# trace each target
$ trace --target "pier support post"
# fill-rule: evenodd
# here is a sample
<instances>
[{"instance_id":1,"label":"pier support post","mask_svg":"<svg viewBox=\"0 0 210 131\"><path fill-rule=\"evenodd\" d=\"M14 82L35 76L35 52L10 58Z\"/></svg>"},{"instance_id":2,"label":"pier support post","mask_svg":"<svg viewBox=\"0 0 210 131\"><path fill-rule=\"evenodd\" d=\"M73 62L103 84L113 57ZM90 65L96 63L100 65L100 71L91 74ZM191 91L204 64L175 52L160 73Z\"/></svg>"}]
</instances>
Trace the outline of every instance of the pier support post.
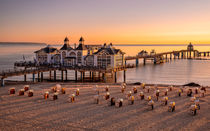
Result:
<instances>
[{"instance_id":1,"label":"pier support post","mask_svg":"<svg viewBox=\"0 0 210 131\"><path fill-rule=\"evenodd\" d=\"M41 72L41 82L43 82L43 72Z\"/></svg>"},{"instance_id":2,"label":"pier support post","mask_svg":"<svg viewBox=\"0 0 210 131\"><path fill-rule=\"evenodd\" d=\"M170 54L170 59L172 59L172 54Z\"/></svg>"},{"instance_id":3,"label":"pier support post","mask_svg":"<svg viewBox=\"0 0 210 131\"><path fill-rule=\"evenodd\" d=\"M77 70L75 70L75 81L77 81Z\"/></svg>"},{"instance_id":4,"label":"pier support post","mask_svg":"<svg viewBox=\"0 0 210 131\"><path fill-rule=\"evenodd\" d=\"M139 63L138 57L136 60L136 67L138 67Z\"/></svg>"},{"instance_id":5,"label":"pier support post","mask_svg":"<svg viewBox=\"0 0 210 131\"><path fill-rule=\"evenodd\" d=\"M92 81L94 81L94 73L96 72L92 72Z\"/></svg>"},{"instance_id":6,"label":"pier support post","mask_svg":"<svg viewBox=\"0 0 210 131\"><path fill-rule=\"evenodd\" d=\"M158 63L157 62L156 57L154 57L154 64Z\"/></svg>"},{"instance_id":7,"label":"pier support post","mask_svg":"<svg viewBox=\"0 0 210 131\"><path fill-rule=\"evenodd\" d=\"M56 81L56 70L54 70L54 81Z\"/></svg>"},{"instance_id":8,"label":"pier support post","mask_svg":"<svg viewBox=\"0 0 210 131\"><path fill-rule=\"evenodd\" d=\"M68 76L68 72L69 71L65 70L65 79L67 82L68 78L67 79Z\"/></svg>"},{"instance_id":9,"label":"pier support post","mask_svg":"<svg viewBox=\"0 0 210 131\"><path fill-rule=\"evenodd\" d=\"M181 53L181 59L185 58L184 57L184 55L182 51Z\"/></svg>"},{"instance_id":10,"label":"pier support post","mask_svg":"<svg viewBox=\"0 0 210 131\"><path fill-rule=\"evenodd\" d=\"M143 59L143 64L146 65L146 58Z\"/></svg>"},{"instance_id":11,"label":"pier support post","mask_svg":"<svg viewBox=\"0 0 210 131\"><path fill-rule=\"evenodd\" d=\"M115 73L115 83L117 83L117 72L113 72Z\"/></svg>"},{"instance_id":12,"label":"pier support post","mask_svg":"<svg viewBox=\"0 0 210 131\"><path fill-rule=\"evenodd\" d=\"M40 72L38 72L38 79L37 77L39 83L40 81Z\"/></svg>"},{"instance_id":13,"label":"pier support post","mask_svg":"<svg viewBox=\"0 0 210 131\"><path fill-rule=\"evenodd\" d=\"M61 70L61 81L63 81L63 70Z\"/></svg>"},{"instance_id":14,"label":"pier support post","mask_svg":"<svg viewBox=\"0 0 210 131\"><path fill-rule=\"evenodd\" d=\"M80 78L82 82L83 80L82 76L83 76L82 72L80 72Z\"/></svg>"},{"instance_id":15,"label":"pier support post","mask_svg":"<svg viewBox=\"0 0 210 131\"><path fill-rule=\"evenodd\" d=\"M5 83L4 78L1 78L1 86L4 87L5 85Z\"/></svg>"},{"instance_id":16,"label":"pier support post","mask_svg":"<svg viewBox=\"0 0 210 131\"><path fill-rule=\"evenodd\" d=\"M33 72L32 77L32 81L35 82L35 74Z\"/></svg>"},{"instance_id":17,"label":"pier support post","mask_svg":"<svg viewBox=\"0 0 210 131\"><path fill-rule=\"evenodd\" d=\"M106 83L106 73L103 73L102 76L105 83Z\"/></svg>"},{"instance_id":18,"label":"pier support post","mask_svg":"<svg viewBox=\"0 0 210 131\"><path fill-rule=\"evenodd\" d=\"M85 72L83 72L83 77L82 75L83 78L83 82L85 79Z\"/></svg>"},{"instance_id":19,"label":"pier support post","mask_svg":"<svg viewBox=\"0 0 210 131\"><path fill-rule=\"evenodd\" d=\"M124 83L126 83L126 69L125 71L124 69L123 74L124 78L123 76L124 80L123 78Z\"/></svg>"},{"instance_id":20,"label":"pier support post","mask_svg":"<svg viewBox=\"0 0 210 131\"><path fill-rule=\"evenodd\" d=\"M26 82L27 77L25 73L24 78L24 82Z\"/></svg>"},{"instance_id":21,"label":"pier support post","mask_svg":"<svg viewBox=\"0 0 210 131\"><path fill-rule=\"evenodd\" d=\"M49 70L49 80L51 80L52 74L51 70L50 72Z\"/></svg>"}]
</instances>

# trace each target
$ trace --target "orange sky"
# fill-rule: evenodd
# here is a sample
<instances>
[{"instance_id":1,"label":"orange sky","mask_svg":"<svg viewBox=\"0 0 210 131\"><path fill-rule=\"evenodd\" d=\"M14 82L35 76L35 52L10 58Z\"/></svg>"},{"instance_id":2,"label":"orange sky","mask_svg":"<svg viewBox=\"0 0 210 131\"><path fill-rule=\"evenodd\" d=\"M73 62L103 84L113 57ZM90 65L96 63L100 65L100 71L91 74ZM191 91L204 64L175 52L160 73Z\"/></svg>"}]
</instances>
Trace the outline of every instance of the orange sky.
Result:
<instances>
[{"instance_id":1,"label":"orange sky","mask_svg":"<svg viewBox=\"0 0 210 131\"><path fill-rule=\"evenodd\" d=\"M210 0L178 0L174 1L162 0L156 1L158 0L134 0L131 2L124 0L117 0L113 1L109 0L105 1L89 0L85 1L81 0L76 1L72 0L47 0L43 1L39 0L34 1L30 0L9 0L7 1L0 1L0 18L3 18L0 22L0 41L15 42L44 42L50 44L63 44L63 40L65 36L69 37L71 43L77 43L81 35L85 38L85 43L91 44L101 44L105 42L111 42L115 44L185 44L191 42L198 44L210 44Z\"/></svg>"}]
</instances>

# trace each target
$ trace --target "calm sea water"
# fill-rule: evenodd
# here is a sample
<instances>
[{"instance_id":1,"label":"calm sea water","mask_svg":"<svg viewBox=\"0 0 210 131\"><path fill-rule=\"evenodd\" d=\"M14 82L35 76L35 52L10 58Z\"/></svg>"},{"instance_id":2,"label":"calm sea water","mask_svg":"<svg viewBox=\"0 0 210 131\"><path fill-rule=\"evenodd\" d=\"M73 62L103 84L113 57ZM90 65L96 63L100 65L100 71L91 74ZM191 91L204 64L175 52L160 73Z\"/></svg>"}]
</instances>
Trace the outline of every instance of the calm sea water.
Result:
<instances>
[{"instance_id":1,"label":"calm sea water","mask_svg":"<svg viewBox=\"0 0 210 131\"><path fill-rule=\"evenodd\" d=\"M178 60L178 59L163 64L155 65L149 62L146 66L142 65L143 61L140 60L140 64L138 68L128 69L126 75L127 82L139 82L163 84L183 84L191 82L195 82L204 85L210 85L210 60ZM27 60L33 60L35 56L33 52L43 47L39 45L0 45L0 70L10 69L14 68L14 61L22 61L23 57ZM143 50L147 50L149 53L153 49L155 49L157 53L161 52L177 50L186 49L186 46L116 46L114 47L119 48L125 52L127 56L136 55L139 51ZM200 51L210 51L210 46L195 46L194 48ZM123 82L123 73L119 72L117 75L118 82ZM6 79L8 80L23 80L23 76L19 77L12 77ZM72 73L73 75L69 75L68 79L74 79L74 71ZM135 61L130 61L127 63L135 63ZM48 74L44 74L44 78L48 76ZM55 47L60 48L60 45ZM29 75L28 79L32 78ZM69 74L72 72L69 70Z\"/></svg>"}]
</instances>

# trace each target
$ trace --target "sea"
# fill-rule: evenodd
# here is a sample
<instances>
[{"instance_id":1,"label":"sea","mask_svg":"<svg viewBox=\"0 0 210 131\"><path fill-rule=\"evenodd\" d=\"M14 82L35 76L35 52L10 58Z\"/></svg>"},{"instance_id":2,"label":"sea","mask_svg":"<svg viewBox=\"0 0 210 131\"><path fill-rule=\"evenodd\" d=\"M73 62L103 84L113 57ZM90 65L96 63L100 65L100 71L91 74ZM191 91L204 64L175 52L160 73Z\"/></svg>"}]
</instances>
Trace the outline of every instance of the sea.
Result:
<instances>
[{"instance_id":1,"label":"sea","mask_svg":"<svg viewBox=\"0 0 210 131\"><path fill-rule=\"evenodd\" d=\"M130 83L141 82L152 84L169 84L182 85L187 83L194 82L204 86L210 85L210 60L193 60L181 59L177 59L162 64L158 64L154 65L153 63L148 63L145 65L143 65L143 60L138 61L141 62L137 68L131 68L127 69L126 74L126 82ZM0 44L0 71L6 70L10 70L14 69L14 62L19 61L33 61L35 57L34 51L39 50L47 45L25 44ZM187 45L135 45L126 44L128 45L114 45L115 48L119 48L124 52L126 56L133 56L138 54L141 50L145 50L149 52L154 49L158 53L170 51L186 50ZM210 45L194 45L194 49L201 51L210 51ZM23 76L12 77L6 78L6 80L11 81L23 81ZM117 72L117 82L123 82L123 72ZM69 71L68 79L74 80L74 71ZM59 49L63 45L55 45L53 46ZM134 60L126 62L130 64L135 64ZM44 77L48 77L48 74L44 74ZM32 76L28 76L29 81Z\"/></svg>"}]
</instances>

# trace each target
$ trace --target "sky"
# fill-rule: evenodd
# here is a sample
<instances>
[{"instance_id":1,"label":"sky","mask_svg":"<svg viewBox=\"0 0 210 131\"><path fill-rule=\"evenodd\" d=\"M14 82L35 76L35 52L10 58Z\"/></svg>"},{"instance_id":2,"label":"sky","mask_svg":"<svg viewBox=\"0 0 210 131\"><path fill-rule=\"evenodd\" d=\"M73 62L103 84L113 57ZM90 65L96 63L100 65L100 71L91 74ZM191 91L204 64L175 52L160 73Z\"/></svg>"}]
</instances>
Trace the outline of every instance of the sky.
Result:
<instances>
[{"instance_id":1,"label":"sky","mask_svg":"<svg viewBox=\"0 0 210 131\"><path fill-rule=\"evenodd\" d=\"M79 38L83 36L86 44L100 44L112 42L114 44L186 44L190 42L197 44L210 44L210 0L0 0L0 42L42 42L50 44L63 44L63 40L67 36L71 43L78 43Z\"/></svg>"}]
</instances>

